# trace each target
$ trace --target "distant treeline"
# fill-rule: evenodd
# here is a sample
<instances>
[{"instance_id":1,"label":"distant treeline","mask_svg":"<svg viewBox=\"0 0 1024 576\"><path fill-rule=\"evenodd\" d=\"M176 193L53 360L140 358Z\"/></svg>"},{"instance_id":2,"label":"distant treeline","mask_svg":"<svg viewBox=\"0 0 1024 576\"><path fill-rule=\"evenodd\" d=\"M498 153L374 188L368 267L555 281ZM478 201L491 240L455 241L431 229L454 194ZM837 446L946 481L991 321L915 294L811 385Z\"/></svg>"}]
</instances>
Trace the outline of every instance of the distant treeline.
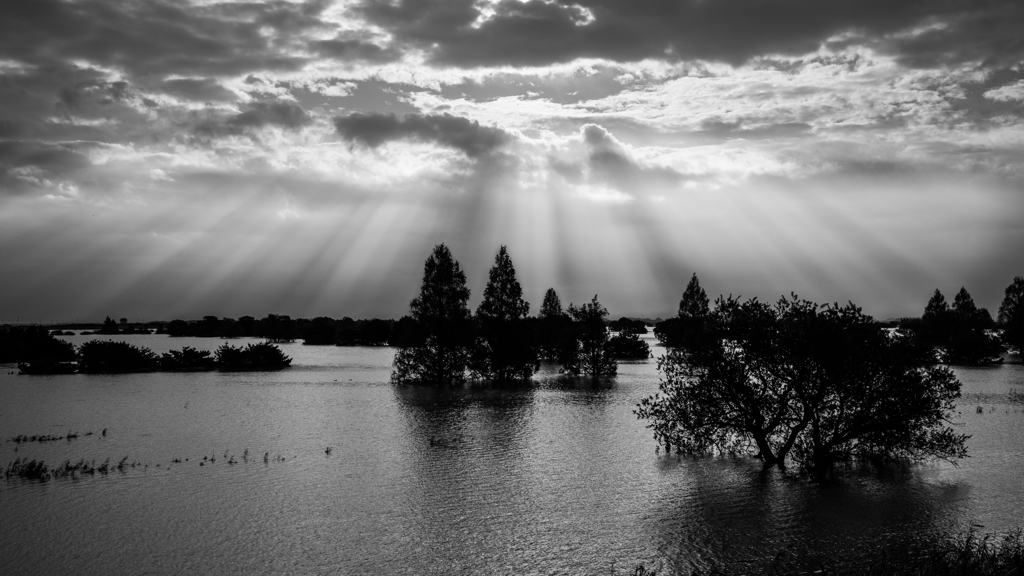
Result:
<instances>
[{"instance_id":1,"label":"distant treeline","mask_svg":"<svg viewBox=\"0 0 1024 576\"><path fill-rule=\"evenodd\" d=\"M405 316L398 320L386 319L363 319L319 317L308 319L303 318L293 319L286 315L271 314L261 319L246 315L237 319L208 316L196 321L174 320L157 329L157 333L164 333L174 337L215 337L226 338L245 337L264 338L274 342L289 342L299 340L308 345L374 346L402 346L417 341L421 330L411 316ZM615 332L627 331L637 334L648 334L645 320L624 318L607 322L608 328Z\"/></svg>"}]
</instances>

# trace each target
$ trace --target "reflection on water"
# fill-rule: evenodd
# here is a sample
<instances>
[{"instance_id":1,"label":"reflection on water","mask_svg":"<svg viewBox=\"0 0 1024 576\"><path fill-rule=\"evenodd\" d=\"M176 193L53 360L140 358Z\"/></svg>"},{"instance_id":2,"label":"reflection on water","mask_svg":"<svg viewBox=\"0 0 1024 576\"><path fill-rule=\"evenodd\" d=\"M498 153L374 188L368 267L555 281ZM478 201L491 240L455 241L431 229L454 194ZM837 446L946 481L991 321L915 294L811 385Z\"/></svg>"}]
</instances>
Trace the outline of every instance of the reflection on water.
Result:
<instances>
[{"instance_id":1,"label":"reflection on water","mask_svg":"<svg viewBox=\"0 0 1024 576\"><path fill-rule=\"evenodd\" d=\"M1014 527L1024 514L1019 485L1024 408L1014 395L1024 393L1024 371L1020 365L958 371L966 392L956 423L969 434L972 457L957 467L942 463L855 474L834 485L816 486L768 471L749 459L687 458L657 454L649 433L631 412L636 403L658 387L654 361L622 364L618 378L600 382L561 378L547 365L531 385L436 390L388 385L391 349L285 345L294 367L283 372L30 377L0 373L0 465L20 456L47 460L129 458L141 466L123 474L43 483L12 480L0 483L0 573L48 574L73 569L77 572L273 574L284 573L515 574L538 573L596 574L642 562L668 573L686 573L700 567L742 567L786 549L823 560L841 551L848 559L924 532L940 534L976 523L994 531ZM158 351L189 345L212 350L222 341L137 335L130 339ZM8 442L15 435L97 431L110 433L46 444Z\"/></svg>"}]
</instances>

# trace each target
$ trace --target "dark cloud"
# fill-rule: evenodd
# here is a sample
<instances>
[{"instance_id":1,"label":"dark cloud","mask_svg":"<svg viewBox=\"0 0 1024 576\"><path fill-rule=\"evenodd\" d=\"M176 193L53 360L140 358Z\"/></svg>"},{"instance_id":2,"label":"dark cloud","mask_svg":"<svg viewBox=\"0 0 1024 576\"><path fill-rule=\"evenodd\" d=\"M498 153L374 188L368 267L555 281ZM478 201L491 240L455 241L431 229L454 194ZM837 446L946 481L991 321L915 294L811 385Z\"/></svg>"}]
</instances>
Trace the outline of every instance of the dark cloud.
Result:
<instances>
[{"instance_id":1,"label":"dark cloud","mask_svg":"<svg viewBox=\"0 0 1024 576\"><path fill-rule=\"evenodd\" d=\"M409 84L388 82L377 78L350 80L342 78L332 80L332 84L341 84L345 86L345 94L338 96L328 96L318 92L313 92L305 85L295 85L289 86L290 93L309 110L318 107L341 109L366 113L374 112L403 114L418 112L417 108L407 102L408 94L427 91L426 89Z\"/></svg>"},{"instance_id":2,"label":"dark cloud","mask_svg":"<svg viewBox=\"0 0 1024 576\"><path fill-rule=\"evenodd\" d=\"M288 101L276 101L272 102L260 102L252 104L249 109L228 120L228 126L239 128L259 128L270 125L278 126L289 129L297 129L307 125L311 122L311 118L301 106L296 103Z\"/></svg>"},{"instance_id":3,"label":"dark cloud","mask_svg":"<svg viewBox=\"0 0 1024 576\"><path fill-rule=\"evenodd\" d=\"M391 62L398 59L401 55L398 51L390 47L384 48L373 43L355 39L348 39L341 36L334 39L310 42L310 46L320 55L347 61L361 61L375 63Z\"/></svg>"},{"instance_id":4,"label":"dark cloud","mask_svg":"<svg viewBox=\"0 0 1024 576\"><path fill-rule=\"evenodd\" d=\"M237 99L237 95L224 87L213 78L179 78L161 82L157 88L165 93L190 100L206 102L230 102Z\"/></svg>"},{"instance_id":5,"label":"dark cloud","mask_svg":"<svg viewBox=\"0 0 1024 576\"><path fill-rule=\"evenodd\" d=\"M248 109L238 114L226 118L220 117L208 117L195 124L194 133L203 137L212 137L244 134L252 130L263 128L269 126L275 126L290 130L297 130L312 123L312 119L309 115L299 104L289 101L270 101L250 104Z\"/></svg>"},{"instance_id":6,"label":"dark cloud","mask_svg":"<svg viewBox=\"0 0 1024 576\"><path fill-rule=\"evenodd\" d=\"M470 157L474 158L488 154L510 142L512 135L498 128L482 126L478 122L448 114L438 115L411 114L401 117L390 114L373 113L369 114L356 113L347 116L334 118L334 122L339 135L348 140L374 148L392 140L407 139L435 143L460 150Z\"/></svg>"},{"instance_id":7,"label":"dark cloud","mask_svg":"<svg viewBox=\"0 0 1024 576\"><path fill-rule=\"evenodd\" d=\"M604 128L595 124L588 124L582 130L584 143L589 151L589 162L592 173L591 177L599 181L608 182L621 191L632 194L674 186L688 177L670 168L645 166L633 159L616 139ZM554 166L555 170L564 175L572 175L565 167Z\"/></svg>"},{"instance_id":8,"label":"dark cloud","mask_svg":"<svg viewBox=\"0 0 1024 576\"><path fill-rule=\"evenodd\" d=\"M918 21L922 28L914 33L885 36L856 36L835 43L835 47L842 48L844 44L867 44L882 52L896 55L902 64L912 67L929 68L966 63L977 63L985 67L1011 66L1019 63L1024 55L1024 3L1014 0L992 0L984 2L951 2L937 5L931 18L924 17Z\"/></svg>"},{"instance_id":9,"label":"dark cloud","mask_svg":"<svg viewBox=\"0 0 1024 576\"><path fill-rule=\"evenodd\" d=\"M635 61L647 58L675 60L700 59L739 63L768 54L800 54L812 51L839 33L857 33L851 43L874 43L903 57L908 63L960 62L991 58L1019 59L1024 52L1019 31L1024 25L1024 14L1018 0L994 0L981 4L967 0L861 0L845 2L822 2L818 0L685 0L670 3L662 0L528 0L503 0L493 7L495 14L475 27L480 8L475 0L366 0L358 10L369 20L392 33L396 43L426 51L435 62L468 67L479 65L543 65L587 56L621 61ZM935 31L917 35L892 35L915 26L936 25Z\"/></svg>"},{"instance_id":10,"label":"dark cloud","mask_svg":"<svg viewBox=\"0 0 1024 576\"><path fill-rule=\"evenodd\" d=\"M156 74L237 74L255 70L291 70L301 68L306 59L290 55L287 49L293 44L300 48L299 32L326 27L318 17L326 2L321 1L297 4L281 0L264 3L226 3L199 5L173 0L110 2L103 0L82 0L71 2L56 0L5 0L0 25L0 56L38 65L55 65L78 59L121 69L133 76ZM276 35L261 34L267 28L277 31Z\"/></svg>"},{"instance_id":11,"label":"dark cloud","mask_svg":"<svg viewBox=\"0 0 1024 576\"><path fill-rule=\"evenodd\" d=\"M701 130L690 134L690 136L718 142L734 139L745 139L749 140L762 139L774 139L803 136L810 136L812 128L810 124L799 122L771 123L747 128L741 120L730 121L712 120L705 120L701 125Z\"/></svg>"},{"instance_id":12,"label":"dark cloud","mask_svg":"<svg viewBox=\"0 0 1024 576\"><path fill-rule=\"evenodd\" d=\"M89 160L82 150L95 146L95 143L53 143L34 141L9 140L0 142L0 192L14 193L41 186L48 180L75 172L89 165Z\"/></svg>"}]
</instances>

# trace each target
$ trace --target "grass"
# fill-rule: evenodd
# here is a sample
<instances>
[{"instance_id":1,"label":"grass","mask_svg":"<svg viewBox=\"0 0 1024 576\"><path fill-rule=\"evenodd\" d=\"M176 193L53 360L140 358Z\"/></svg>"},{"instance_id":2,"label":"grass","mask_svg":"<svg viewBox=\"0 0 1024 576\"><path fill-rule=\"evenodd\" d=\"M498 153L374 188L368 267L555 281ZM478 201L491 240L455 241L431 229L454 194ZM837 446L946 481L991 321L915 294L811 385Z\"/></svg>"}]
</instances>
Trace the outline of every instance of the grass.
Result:
<instances>
[{"instance_id":1,"label":"grass","mask_svg":"<svg viewBox=\"0 0 1024 576\"><path fill-rule=\"evenodd\" d=\"M864 566L842 566L842 560L827 562L814 562L785 551L780 551L773 560L767 561L762 567L744 571L700 570L693 572L694 576L943 576L1024 576L1024 534L1020 528L1003 534L979 534L972 529L946 541L923 541L907 549L896 550L894 554L884 550ZM633 576L656 576L657 572L640 565L634 567Z\"/></svg>"}]
</instances>

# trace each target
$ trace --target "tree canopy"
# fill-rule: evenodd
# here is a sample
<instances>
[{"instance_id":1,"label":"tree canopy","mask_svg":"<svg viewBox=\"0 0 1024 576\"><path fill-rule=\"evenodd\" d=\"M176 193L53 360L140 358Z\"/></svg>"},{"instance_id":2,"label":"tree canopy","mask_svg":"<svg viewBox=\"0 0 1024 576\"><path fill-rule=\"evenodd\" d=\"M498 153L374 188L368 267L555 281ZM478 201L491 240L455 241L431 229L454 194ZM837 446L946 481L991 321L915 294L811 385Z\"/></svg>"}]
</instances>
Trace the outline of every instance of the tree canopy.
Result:
<instances>
[{"instance_id":1,"label":"tree canopy","mask_svg":"<svg viewBox=\"0 0 1024 576\"><path fill-rule=\"evenodd\" d=\"M1004 298L1000 306L998 314L998 320L1003 330L1003 339L1008 345L1017 349L1018 353L1024 353L1024 277L1018 276L1013 279L1011 284L1006 288Z\"/></svg>"},{"instance_id":2,"label":"tree canopy","mask_svg":"<svg viewBox=\"0 0 1024 576\"><path fill-rule=\"evenodd\" d=\"M772 306L755 300L718 299L702 323L691 324L688 336L677 340L658 364L662 377L658 393L641 401L635 413L648 421L658 442L686 453L752 453L769 465L785 466L788 459L818 478L826 477L835 462L859 458L883 459L935 457L949 459L963 457L965 436L956 434L945 422L960 394L960 384L948 368L931 365L929 357L904 334L889 335L853 304L821 306L794 296Z\"/></svg>"},{"instance_id":3,"label":"tree canopy","mask_svg":"<svg viewBox=\"0 0 1024 576\"><path fill-rule=\"evenodd\" d=\"M540 308L538 317L542 319L552 317L561 316L564 314L560 300L554 288L548 288L543 298L542 304Z\"/></svg>"},{"instance_id":4,"label":"tree canopy","mask_svg":"<svg viewBox=\"0 0 1024 576\"><path fill-rule=\"evenodd\" d=\"M477 308L476 317L480 334L474 346L470 364L474 376L499 381L529 379L539 367L537 355L526 320L529 313L529 303L523 299L521 286L517 279L513 264L505 246L501 246L490 272L483 299Z\"/></svg>"},{"instance_id":5,"label":"tree canopy","mask_svg":"<svg viewBox=\"0 0 1024 576\"><path fill-rule=\"evenodd\" d=\"M398 383L456 384L464 381L472 337L471 317L467 304L470 294L465 275L445 244L438 244L425 262L423 279L419 294L410 303L411 317L418 325L421 338L398 350L395 356L392 381Z\"/></svg>"},{"instance_id":6,"label":"tree canopy","mask_svg":"<svg viewBox=\"0 0 1024 576\"><path fill-rule=\"evenodd\" d=\"M956 295L951 308L942 294L937 288L927 304L921 319L921 328L919 336L925 344L942 349L942 361L953 364L979 364L989 362L998 357L1002 350L999 341L985 332L992 324L991 314L985 308L978 308L966 288L962 287Z\"/></svg>"},{"instance_id":7,"label":"tree canopy","mask_svg":"<svg viewBox=\"0 0 1024 576\"><path fill-rule=\"evenodd\" d=\"M572 321L564 312L559 298L554 288L548 288L544 296L534 328L534 339L539 359L557 361L565 355L563 351L567 348L575 346L575 341L571 331Z\"/></svg>"},{"instance_id":8,"label":"tree canopy","mask_svg":"<svg viewBox=\"0 0 1024 576\"><path fill-rule=\"evenodd\" d=\"M608 314L607 309L602 306L595 295L591 301L578 307L570 303L568 314L572 321L572 332L573 338L568 345L561 348L562 373L576 375L588 375L595 379L601 376L614 376L617 372L617 363L610 342L610 336L604 321Z\"/></svg>"}]
</instances>

